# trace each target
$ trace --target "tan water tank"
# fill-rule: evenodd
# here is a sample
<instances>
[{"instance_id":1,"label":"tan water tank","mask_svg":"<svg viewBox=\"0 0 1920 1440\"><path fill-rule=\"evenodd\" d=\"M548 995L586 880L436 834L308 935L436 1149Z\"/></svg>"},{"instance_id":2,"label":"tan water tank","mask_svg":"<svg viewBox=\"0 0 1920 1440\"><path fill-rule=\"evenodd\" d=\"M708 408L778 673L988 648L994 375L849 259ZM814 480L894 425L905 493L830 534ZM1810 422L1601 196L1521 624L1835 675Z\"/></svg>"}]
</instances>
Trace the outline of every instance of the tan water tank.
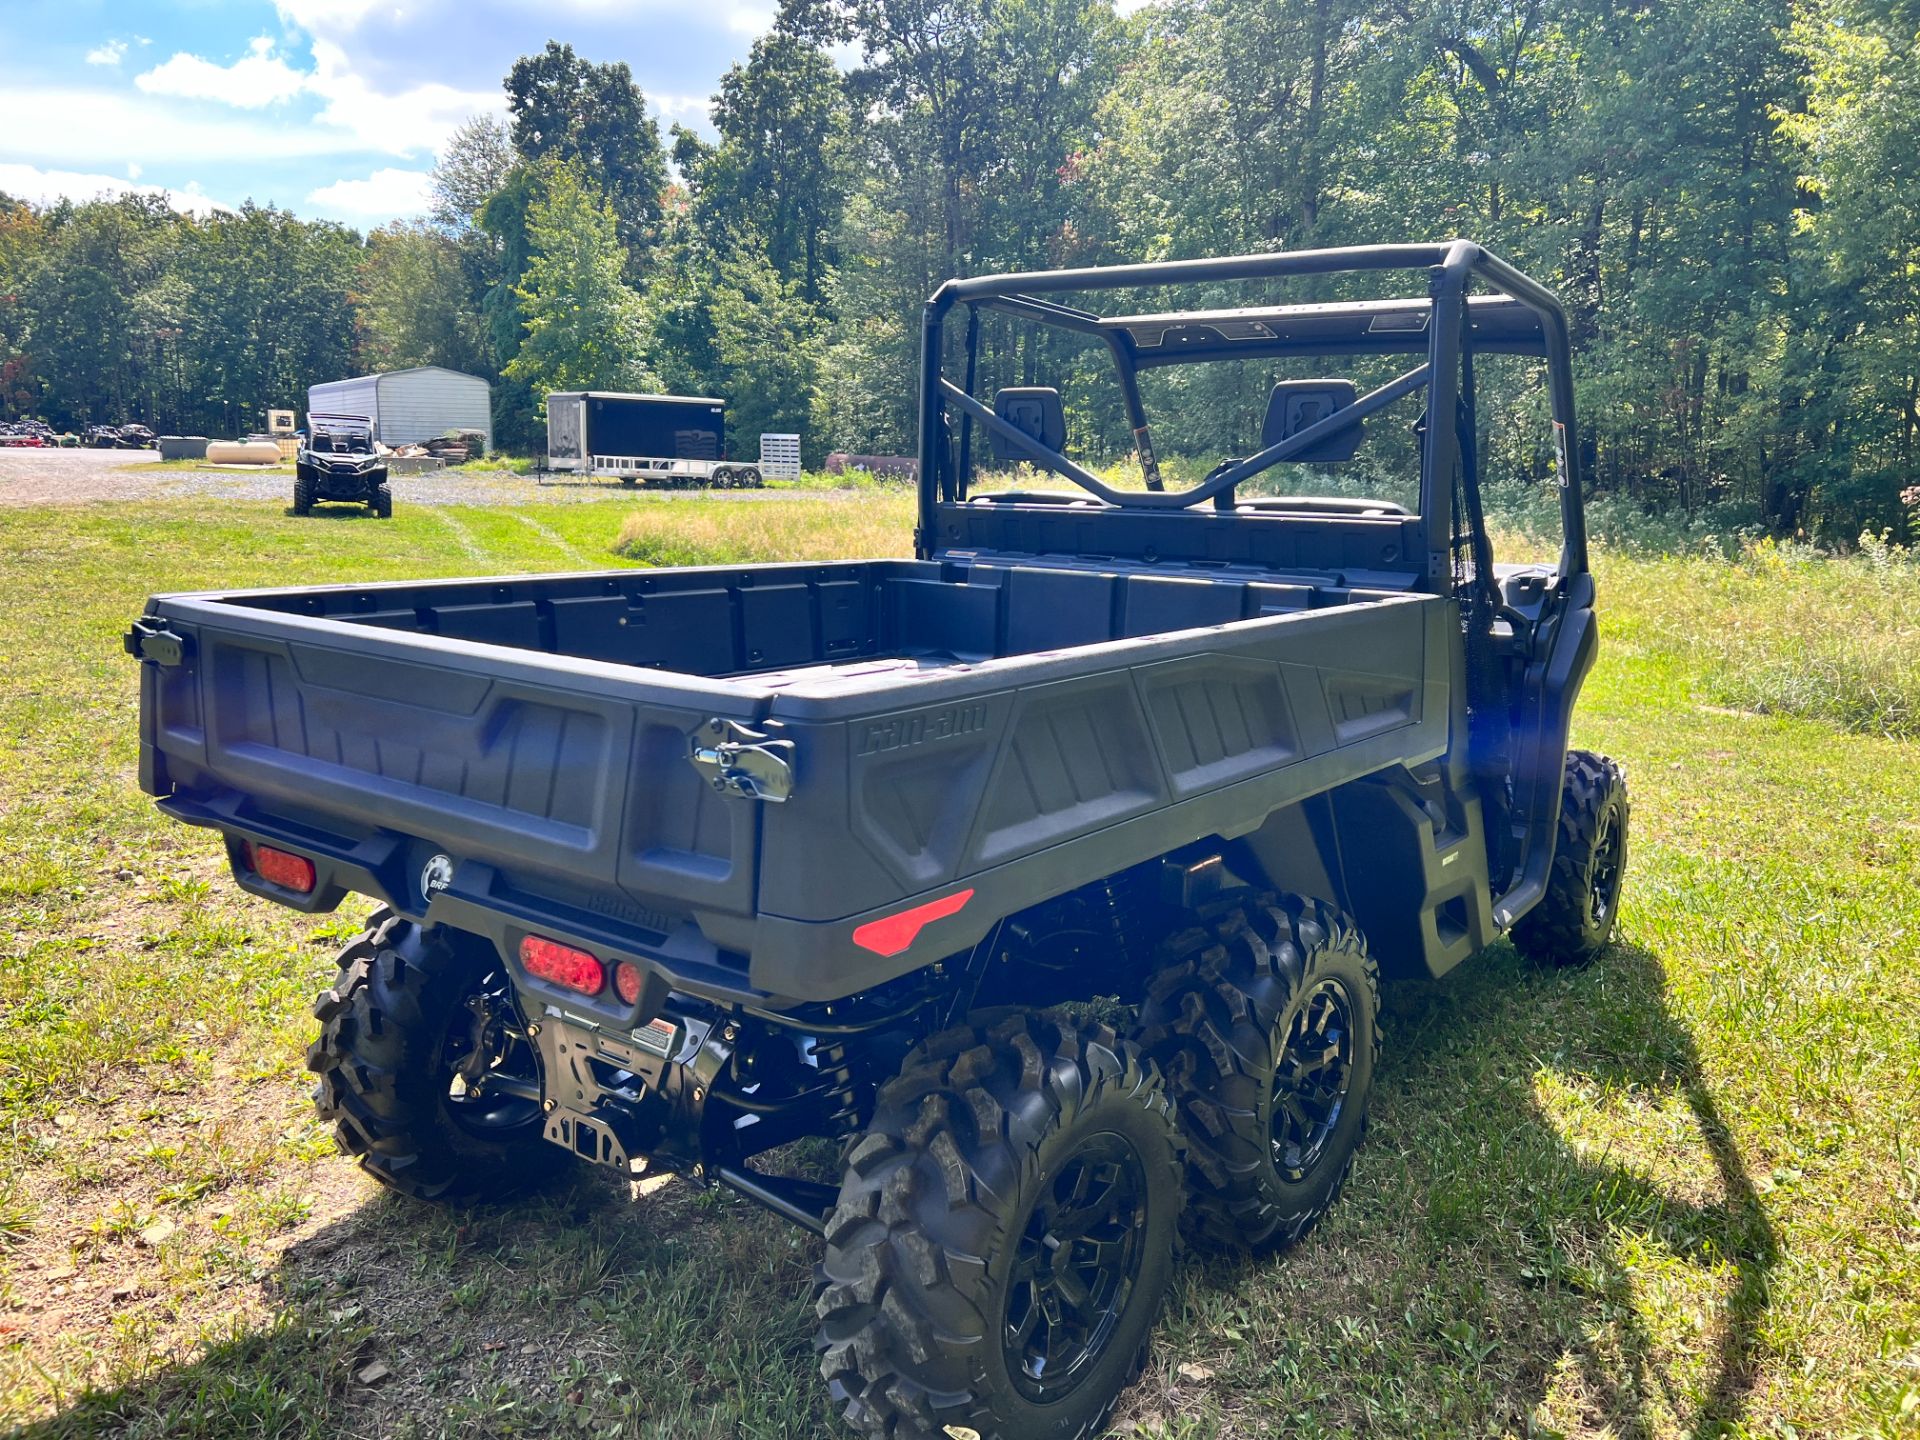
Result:
<instances>
[{"instance_id":1,"label":"tan water tank","mask_svg":"<svg viewBox=\"0 0 1920 1440\"><path fill-rule=\"evenodd\" d=\"M281 462L280 446L270 440L253 441L214 441L207 444L206 461L215 464L256 465L272 466Z\"/></svg>"}]
</instances>

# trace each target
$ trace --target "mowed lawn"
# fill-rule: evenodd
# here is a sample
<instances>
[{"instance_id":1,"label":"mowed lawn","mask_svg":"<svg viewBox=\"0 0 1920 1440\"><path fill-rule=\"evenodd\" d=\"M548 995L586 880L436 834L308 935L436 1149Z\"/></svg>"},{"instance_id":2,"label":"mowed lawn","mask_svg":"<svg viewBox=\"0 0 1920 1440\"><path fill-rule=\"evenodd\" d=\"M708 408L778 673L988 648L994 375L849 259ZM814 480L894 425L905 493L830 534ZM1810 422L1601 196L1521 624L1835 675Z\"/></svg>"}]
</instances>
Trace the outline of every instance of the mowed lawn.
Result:
<instances>
[{"instance_id":1,"label":"mowed lawn","mask_svg":"<svg viewBox=\"0 0 1920 1440\"><path fill-rule=\"evenodd\" d=\"M1578 715L1577 738L1628 765L1636 810L1621 944L1583 973L1539 972L1499 945L1442 982L1394 990L1371 1130L1341 1205L1296 1253L1256 1263L1191 1262L1182 1269L1144 1377L1121 1402L1119 1430L1146 1436L1835 1436L1920 1434L1920 748L1898 687L1912 672L1916 579L1912 562L1648 561L1602 556L1605 653ZM847 498L432 510L403 505L393 521L292 519L275 506L170 504L0 512L0 1424L37 1436L605 1435L811 1437L838 1433L810 1354L811 1239L728 1195L655 1180L639 1195L598 1174L518 1208L443 1215L385 1197L337 1155L306 1105L309 1007L360 910L309 919L239 894L211 837L161 820L135 786L136 671L119 638L153 590L744 559L902 554L910 547L908 499L878 490Z\"/></svg>"}]
</instances>

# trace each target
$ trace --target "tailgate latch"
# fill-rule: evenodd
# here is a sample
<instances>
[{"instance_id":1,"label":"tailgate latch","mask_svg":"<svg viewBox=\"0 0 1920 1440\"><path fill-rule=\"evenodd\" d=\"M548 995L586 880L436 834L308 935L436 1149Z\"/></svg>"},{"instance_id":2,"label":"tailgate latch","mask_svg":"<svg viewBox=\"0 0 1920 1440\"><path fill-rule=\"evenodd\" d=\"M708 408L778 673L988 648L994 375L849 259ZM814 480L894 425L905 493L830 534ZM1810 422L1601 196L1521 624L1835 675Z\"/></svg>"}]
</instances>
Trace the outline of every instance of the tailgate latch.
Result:
<instances>
[{"instance_id":1,"label":"tailgate latch","mask_svg":"<svg viewBox=\"0 0 1920 1440\"><path fill-rule=\"evenodd\" d=\"M140 660L166 667L180 666L184 661L187 643L184 638L168 630L162 620L145 618L135 621L124 639L124 647L127 653Z\"/></svg>"},{"instance_id":2,"label":"tailgate latch","mask_svg":"<svg viewBox=\"0 0 1920 1440\"><path fill-rule=\"evenodd\" d=\"M694 732L690 738L689 761L708 783L721 794L778 803L787 800L792 794L794 741L777 739L728 719L714 718Z\"/></svg>"}]
</instances>

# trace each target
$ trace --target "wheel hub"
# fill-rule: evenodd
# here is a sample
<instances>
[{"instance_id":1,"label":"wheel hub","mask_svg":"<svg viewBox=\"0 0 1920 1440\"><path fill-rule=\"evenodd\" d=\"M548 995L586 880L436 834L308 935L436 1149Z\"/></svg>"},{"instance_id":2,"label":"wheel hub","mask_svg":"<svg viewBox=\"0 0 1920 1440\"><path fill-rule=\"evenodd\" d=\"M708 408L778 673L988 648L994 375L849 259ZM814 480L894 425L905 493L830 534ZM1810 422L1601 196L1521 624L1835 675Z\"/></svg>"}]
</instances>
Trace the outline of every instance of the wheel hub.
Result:
<instances>
[{"instance_id":1,"label":"wheel hub","mask_svg":"<svg viewBox=\"0 0 1920 1440\"><path fill-rule=\"evenodd\" d=\"M442 1049L447 1111L454 1121L473 1134L493 1133L528 1123L540 1114L537 1097L540 1083L537 1054L520 1024L504 973L489 972L450 1018Z\"/></svg>"},{"instance_id":2,"label":"wheel hub","mask_svg":"<svg viewBox=\"0 0 1920 1440\"><path fill-rule=\"evenodd\" d=\"M1624 834L1614 809L1610 807L1603 811L1600 817L1588 887L1588 918L1590 926L1596 929L1603 927L1611 920L1620 888Z\"/></svg>"},{"instance_id":3,"label":"wheel hub","mask_svg":"<svg viewBox=\"0 0 1920 1440\"><path fill-rule=\"evenodd\" d=\"M1341 1116L1352 1078L1354 1056L1351 1000L1344 985L1331 977L1320 982L1298 1007L1290 1024L1272 1086L1271 1141L1275 1166L1289 1183L1299 1183L1318 1163Z\"/></svg>"},{"instance_id":4,"label":"wheel hub","mask_svg":"<svg viewBox=\"0 0 1920 1440\"><path fill-rule=\"evenodd\" d=\"M1118 1134L1091 1136L1062 1164L1033 1209L1019 1241L1010 1277L1004 1344L1007 1367L1017 1387L1032 1400L1057 1401L1083 1381L1105 1351L1132 1294L1143 1260L1147 1213L1145 1168L1133 1146Z\"/></svg>"}]
</instances>

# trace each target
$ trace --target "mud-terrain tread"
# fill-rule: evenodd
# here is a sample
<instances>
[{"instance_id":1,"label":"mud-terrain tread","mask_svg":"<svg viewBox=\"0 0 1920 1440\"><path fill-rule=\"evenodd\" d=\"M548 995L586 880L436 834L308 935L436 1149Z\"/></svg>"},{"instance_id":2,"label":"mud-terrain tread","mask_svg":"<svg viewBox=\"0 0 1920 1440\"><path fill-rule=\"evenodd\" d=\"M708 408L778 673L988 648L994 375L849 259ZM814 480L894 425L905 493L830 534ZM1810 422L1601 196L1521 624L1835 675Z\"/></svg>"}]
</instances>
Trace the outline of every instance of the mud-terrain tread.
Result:
<instances>
[{"instance_id":1,"label":"mud-terrain tread","mask_svg":"<svg viewBox=\"0 0 1920 1440\"><path fill-rule=\"evenodd\" d=\"M315 479L309 474L297 474L293 494L293 511L296 516L307 516L316 502L317 485Z\"/></svg>"},{"instance_id":2,"label":"mud-terrain tread","mask_svg":"<svg viewBox=\"0 0 1920 1440\"><path fill-rule=\"evenodd\" d=\"M826 1228L828 1252L818 1273L816 1346L831 1394L854 1429L877 1440L909 1440L969 1433L1071 1440L1100 1433L1123 1387L1140 1374L1176 1249L1182 1175L1178 1136L1161 1076L1133 1047L1102 1026L1076 1030L1051 1019L1016 1012L984 1027L962 1026L931 1037L908 1056L899 1075L880 1088L870 1132L849 1150L843 1186ZM1047 1140L1126 1113L1143 1112L1166 1141L1162 1153L1141 1155L1148 1167L1161 1166L1162 1218L1167 1243L1158 1256L1150 1246L1141 1274L1142 1294L1152 1291L1139 1339L1117 1367L1106 1393L1074 1391L1039 1420L1041 1409L1010 1393L999 1366L1001 1295L992 1264L1026 1214L1023 1188L1037 1172ZM1009 1406L1035 1423L1009 1428Z\"/></svg>"},{"instance_id":3,"label":"mud-terrain tread","mask_svg":"<svg viewBox=\"0 0 1920 1440\"><path fill-rule=\"evenodd\" d=\"M1617 898L1605 926L1595 933L1588 926L1589 869L1598 840L1601 815L1617 798L1622 808L1623 846L1621 865L1624 871L1628 853L1630 806L1625 769L1603 753L1569 749L1565 765L1561 813L1546 894L1515 926L1512 936L1515 946L1531 959L1564 967L1577 967L1595 960L1610 944L1618 913Z\"/></svg>"},{"instance_id":4,"label":"mud-terrain tread","mask_svg":"<svg viewBox=\"0 0 1920 1440\"><path fill-rule=\"evenodd\" d=\"M572 1162L569 1153L543 1139L538 1122L508 1138L484 1140L460 1130L445 1114L436 1051L446 1031L448 1004L458 1004L474 967L489 962L454 944L439 928L425 929L382 908L339 954L336 983L318 997L313 1010L322 1030L307 1052L307 1068L319 1077L312 1097L322 1119L333 1124L339 1147L381 1184L413 1198L457 1205L508 1196L543 1183Z\"/></svg>"},{"instance_id":5,"label":"mud-terrain tread","mask_svg":"<svg viewBox=\"0 0 1920 1440\"><path fill-rule=\"evenodd\" d=\"M1244 893L1205 906L1188 927L1165 939L1135 1035L1142 1049L1161 1065L1177 1107L1188 1159L1187 1239L1195 1248L1230 1253L1269 1252L1300 1242L1338 1198L1365 1130L1367 1101L1380 1054L1378 969L1357 926L1330 904L1300 896ZM1344 1153L1325 1157L1336 1168L1313 1171L1299 1185L1287 1183L1273 1165L1268 1124L1257 1108L1273 1077L1294 1002L1334 965L1364 994L1353 997L1368 1013L1356 1060L1359 1115Z\"/></svg>"}]
</instances>

